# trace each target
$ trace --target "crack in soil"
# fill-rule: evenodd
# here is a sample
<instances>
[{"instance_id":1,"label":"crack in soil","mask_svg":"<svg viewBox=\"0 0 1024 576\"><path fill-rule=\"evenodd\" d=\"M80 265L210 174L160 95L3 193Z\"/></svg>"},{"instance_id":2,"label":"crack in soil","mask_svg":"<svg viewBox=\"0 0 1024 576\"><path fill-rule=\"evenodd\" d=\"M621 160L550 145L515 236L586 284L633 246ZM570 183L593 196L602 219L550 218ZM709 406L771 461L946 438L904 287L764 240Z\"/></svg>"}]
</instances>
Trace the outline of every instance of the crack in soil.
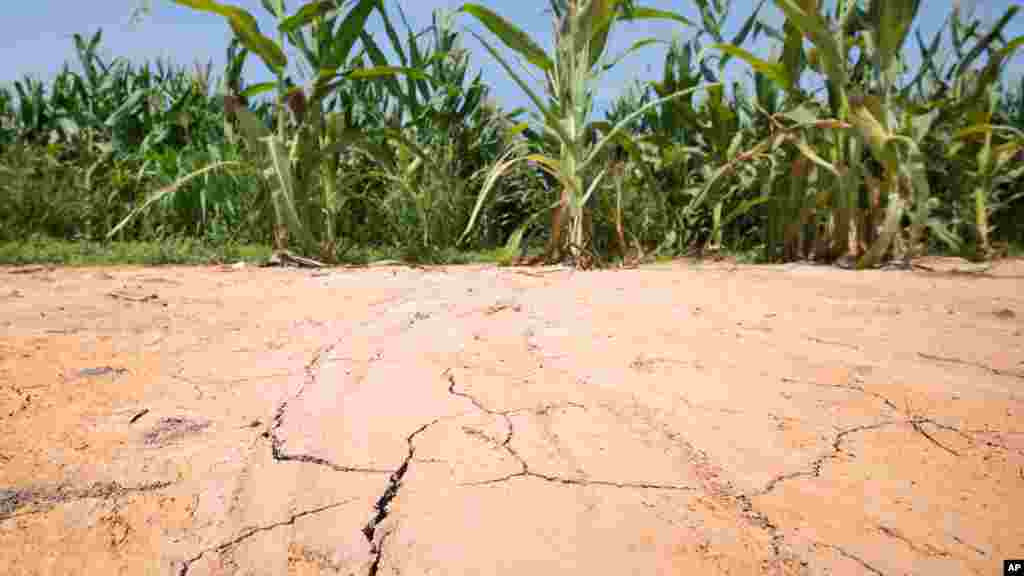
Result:
<instances>
[{"instance_id":1,"label":"crack in soil","mask_svg":"<svg viewBox=\"0 0 1024 576\"><path fill-rule=\"evenodd\" d=\"M471 394L457 390L454 376L448 368L442 374L449 382L448 393L468 400L479 410L489 415L502 418L506 422L507 434L501 442L482 433L476 433L488 439L519 463L520 471L502 477L476 482L459 484L463 486L478 486L495 484L521 477L529 477L564 485L593 486L602 486L620 488L649 489L686 491L693 491L694 487L669 484L622 482L577 479L545 474L531 470L527 462L511 445L515 431L511 418L513 414L527 412L538 414L545 414L556 408L571 407L586 410L585 406L573 402L557 405L548 405L535 409L522 409L499 411L487 407Z\"/></svg>"},{"instance_id":2,"label":"crack in soil","mask_svg":"<svg viewBox=\"0 0 1024 576\"><path fill-rule=\"evenodd\" d=\"M962 455L941 443L930 434L922 428L921 424L929 424L936 425L938 424L929 419L917 418L913 418L907 421L915 430L936 446L950 454L956 457L960 457Z\"/></svg>"},{"instance_id":3,"label":"crack in soil","mask_svg":"<svg viewBox=\"0 0 1024 576\"><path fill-rule=\"evenodd\" d=\"M959 435L969 442L979 442L991 448L998 448L1010 452L1014 452L1024 456L1024 451L1012 448L1003 444L986 439L980 439L976 437L985 434L1005 434L1005 432L996 429L986 430L970 430L964 431L958 428L937 422L930 419L920 419L918 423L927 423L946 431L953 432Z\"/></svg>"},{"instance_id":4,"label":"crack in soil","mask_svg":"<svg viewBox=\"0 0 1024 576\"><path fill-rule=\"evenodd\" d=\"M807 336L806 339L813 342L825 345L835 346L853 350L859 351L861 347L843 342L830 340L812 336Z\"/></svg>"},{"instance_id":5,"label":"crack in soil","mask_svg":"<svg viewBox=\"0 0 1024 576\"><path fill-rule=\"evenodd\" d=\"M825 461L836 458L843 450L841 445L845 437L856 432L875 430L894 425L908 425L937 447L956 457L962 457L962 454L943 444L923 428L922 424L929 424L940 429L956 433L968 441L974 443L979 441L958 428L940 423L928 418L915 417L904 420L896 421L887 421L870 425L857 426L840 431L833 440L831 453L816 458L810 465L810 470L804 470L776 476L761 490L752 495L761 496L770 492L782 482L801 477L819 478ZM994 442L985 440L981 442L989 447L1010 450L1007 446Z\"/></svg>"},{"instance_id":6,"label":"crack in soil","mask_svg":"<svg viewBox=\"0 0 1024 576\"><path fill-rule=\"evenodd\" d=\"M988 557L988 553L982 549L972 544L965 541L956 535L951 535L952 539L956 542L971 549L978 554L984 557Z\"/></svg>"},{"instance_id":7,"label":"crack in soil","mask_svg":"<svg viewBox=\"0 0 1024 576\"><path fill-rule=\"evenodd\" d=\"M315 352L313 357L304 367L306 377L294 394L279 405L272 419L270 426L262 435L270 440L272 457L275 462L298 462L309 463L324 466L339 472L351 472L381 474L390 474L392 470L364 467L341 466L324 458L306 454L291 454L284 451L283 447L284 441L277 434L278 429L283 425L285 414L289 403L299 399L305 391L306 387L315 383L317 379L316 370L320 365L322 358L341 343L342 338L333 343L322 347Z\"/></svg>"},{"instance_id":8,"label":"crack in soil","mask_svg":"<svg viewBox=\"0 0 1024 576\"><path fill-rule=\"evenodd\" d=\"M927 423L940 429L956 433L973 444L980 441L956 427L940 423L932 419L911 415L909 405L906 411L900 409L890 400L882 394L866 390L863 386L854 384L826 384L787 377L782 377L783 382L799 382L823 388L835 388L853 390L877 398L893 411L912 416L904 421L888 421L873 425L855 427L840 431L833 441L832 452L815 459L811 464L811 469L776 476L760 491L753 495L758 496L769 493L781 482L801 477L820 477L821 468L826 460L835 458L842 451L841 444L844 437L852 433L880 428L895 424L909 425L930 442L944 451L956 457L962 457L960 453L943 444L921 426ZM988 440L980 440L987 446L1010 451L1014 451L1002 444ZM986 367L957 360L934 357L920 353L921 357L956 362L986 368Z\"/></svg>"},{"instance_id":9,"label":"crack in soil","mask_svg":"<svg viewBox=\"0 0 1024 576\"><path fill-rule=\"evenodd\" d=\"M782 482L802 477L816 478L820 477L823 465L828 460L837 458L839 454L843 452L842 443L846 436L854 433L880 429L895 424L904 423L896 421L887 421L879 423L852 427L839 431L833 440L831 452L818 457L810 463L809 469L790 473L777 476L768 482L764 488L752 494L751 496L762 496L771 492Z\"/></svg>"},{"instance_id":10,"label":"crack in soil","mask_svg":"<svg viewBox=\"0 0 1024 576\"><path fill-rule=\"evenodd\" d=\"M897 406L885 396L879 393L866 390L862 385L856 384L827 384L788 377L784 377L780 380L784 382L808 384L817 387L823 388L844 389L858 392L872 396L880 400L888 407L897 413L901 412Z\"/></svg>"},{"instance_id":11,"label":"crack in soil","mask_svg":"<svg viewBox=\"0 0 1024 576\"><path fill-rule=\"evenodd\" d=\"M580 480L544 474L532 471L523 457L516 452L510 445L514 435L514 427L510 419L510 415L524 410L498 411L489 408L471 394L457 390L454 376L449 368L442 373L449 381L448 393L467 399L479 410L493 416L500 416L505 420L508 431L500 446L520 464L521 471L503 477L484 481L464 484L470 486L494 484L522 477L530 477L557 484L585 486L601 486L619 488L694 491L697 487L648 483L622 483L598 480ZM745 495L736 495L728 485L704 477L705 481L714 492L738 502L744 518L756 526L771 532L771 546L774 557L784 562L788 560L797 562L805 569L809 563L788 550L782 550L786 546L784 534L766 516L755 509L749 497ZM546 413L559 406L550 405L532 411L536 413ZM677 435L664 431L669 440L678 441ZM584 405L569 402L568 406L586 410ZM498 445L497 440L480 433L494 443Z\"/></svg>"},{"instance_id":12,"label":"crack in soil","mask_svg":"<svg viewBox=\"0 0 1024 576\"><path fill-rule=\"evenodd\" d=\"M883 534L889 537L900 541L907 545L910 549L916 553L926 557L948 557L952 555L948 552L937 548L929 544L919 545L912 540L897 529L882 525L878 525L877 528Z\"/></svg>"},{"instance_id":13,"label":"crack in soil","mask_svg":"<svg viewBox=\"0 0 1024 576\"><path fill-rule=\"evenodd\" d=\"M695 472L702 482L701 488L712 497L736 507L741 518L750 524L769 533L771 538L771 550L774 558L781 563L798 563L805 572L809 562L802 559L788 547L784 533L764 514L755 508L750 496L739 494L728 480L720 480L715 471L715 467L705 452L695 448L678 433L654 419L653 415L640 415L636 413L632 417L639 417L646 421L648 425L661 431L665 438L671 442L683 445L691 453L690 462ZM601 404L602 408L614 414L623 415L610 404Z\"/></svg>"},{"instance_id":14,"label":"crack in soil","mask_svg":"<svg viewBox=\"0 0 1024 576\"><path fill-rule=\"evenodd\" d=\"M916 354L921 358L943 363L950 363L973 367L983 370L995 375L1015 378L1024 379L1024 374L1019 372L1000 369L982 363L970 361L958 358L935 355L919 352Z\"/></svg>"},{"instance_id":15,"label":"crack in soil","mask_svg":"<svg viewBox=\"0 0 1024 576\"><path fill-rule=\"evenodd\" d=\"M197 555L185 560L177 576L186 576L192 565L209 552L222 552L236 546L245 540L257 534L273 530L280 527L293 525L298 519L316 514L342 506L357 499L352 498L342 501L293 514L288 519L265 526L257 526L244 529L235 537L216 546L202 550Z\"/></svg>"},{"instance_id":16,"label":"crack in soil","mask_svg":"<svg viewBox=\"0 0 1024 576\"><path fill-rule=\"evenodd\" d=\"M784 535L776 524L771 521L766 515L756 509L750 497L740 494L732 496L735 501L739 503L740 510L749 523L770 533L771 537L771 548L774 557L781 559L789 558L800 562L801 566L806 567L808 563L789 551L784 552L783 548L786 544ZM719 490L725 494L730 492L725 486L718 485Z\"/></svg>"},{"instance_id":17,"label":"crack in soil","mask_svg":"<svg viewBox=\"0 0 1024 576\"><path fill-rule=\"evenodd\" d=\"M128 494L150 492L166 488L174 484L169 481L159 481L132 487L125 487L116 482L97 482L87 488L76 489L67 485L63 485L51 490L41 489L0 489L0 521L23 515L44 512L54 505L87 499L104 499L117 498ZM37 505L47 507L20 514L15 514L19 509L30 505Z\"/></svg>"},{"instance_id":18,"label":"crack in soil","mask_svg":"<svg viewBox=\"0 0 1024 576\"><path fill-rule=\"evenodd\" d=\"M858 556L851 553L839 546L820 542L816 544L832 549L846 558L854 561L861 565L865 569L878 576L885 576L885 573L868 563Z\"/></svg>"},{"instance_id":19,"label":"crack in soil","mask_svg":"<svg viewBox=\"0 0 1024 576\"><path fill-rule=\"evenodd\" d=\"M374 506L376 513L361 531L371 547L371 554L373 558L369 571L368 576L376 576L384 553L384 545L391 532L385 532L381 537L379 542L376 541L376 534L378 526L384 521L389 514L389 505L397 496L400 490L402 480L407 472L415 454L415 437L443 419L437 419L417 428L414 432L407 436L408 451L407 455L399 467L391 474L387 487Z\"/></svg>"}]
</instances>

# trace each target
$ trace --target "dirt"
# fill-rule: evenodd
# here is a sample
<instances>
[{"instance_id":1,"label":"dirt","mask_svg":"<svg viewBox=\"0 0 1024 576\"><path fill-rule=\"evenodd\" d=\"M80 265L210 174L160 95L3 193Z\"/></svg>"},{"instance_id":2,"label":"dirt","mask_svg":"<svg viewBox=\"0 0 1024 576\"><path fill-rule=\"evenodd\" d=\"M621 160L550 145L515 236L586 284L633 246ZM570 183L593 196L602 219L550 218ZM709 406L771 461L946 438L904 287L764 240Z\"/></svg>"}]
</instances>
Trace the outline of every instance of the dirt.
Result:
<instances>
[{"instance_id":1,"label":"dirt","mask_svg":"<svg viewBox=\"0 0 1024 576\"><path fill-rule=\"evenodd\" d=\"M591 272L486 267L333 269L177 268L0 269L0 574L355 574L749 574L988 575L1000 573L1003 559L1024 557L1024 261L1009 261L971 272L955 260L932 259L913 271L848 271L808 265L758 266L681 262L632 270Z\"/></svg>"}]
</instances>

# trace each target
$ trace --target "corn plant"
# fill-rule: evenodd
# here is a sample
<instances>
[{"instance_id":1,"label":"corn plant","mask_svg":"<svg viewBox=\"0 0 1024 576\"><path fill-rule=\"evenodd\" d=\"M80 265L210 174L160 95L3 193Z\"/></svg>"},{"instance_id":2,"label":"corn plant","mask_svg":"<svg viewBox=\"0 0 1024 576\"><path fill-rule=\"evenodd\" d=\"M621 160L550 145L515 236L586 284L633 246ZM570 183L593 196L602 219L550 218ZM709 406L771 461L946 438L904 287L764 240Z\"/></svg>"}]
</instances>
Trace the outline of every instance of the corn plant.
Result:
<instances>
[{"instance_id":1,"label":"corn plant","mask_svg":"<svg viewBox=\"0 0 1024 576\"><path fill-rule=\"evenodd\" d=\"M708 181L714 166L725 163L742 141L751 136L743 126L735 98L739 92L738 82L731 99L722 85L708 87L708 97L698 104L692 94L665 102L648 112L644 134L633 133L636 146L626 147L634 163L646 168L640 172L647 177L646 187L661 191L658 211L675 221L666 231L662 245L695 246L701 250L708 241L712 250L720 247L727 220L743 217L755 204L744 202L742 194L748 187L752 173L743 167L729 185L721 186L712 194L701 194L702 182ZM718 83L731 56L726 53L714 63L711 58L700 58L705 38L738 46L757 37L761 31L758 18L764 2L760 2L746 13L736 33L727 40L723 31L738 4L727 0L712 2L701 0L696 3L701 17L698 33L684 43L678 38L673 40L666 55L661 80L649 84L649 91L661 98L680 91L697 87L703 81Z\"/></svg>"},{"instance_id":2,"label":"corn plant","mask_svg":"<svg viewBox=\"0 0 1024 576\"><path fill-rule=\"evenodd\" d=\"M4 86L0 86L0 153L11 143L15 140L16 131L14 97L10 90Z\"/></svg>"},{"instance_id":3,"label":"corn plant","mask_svg":"<svg viewBox=\"0 0 1024 576\"><path fill-rule=\"evenodd\" d=\"M351 146L376 161L378 177L395 185L383 203L389 210L403 212L394 222L414 222L418 238L410 238L403 229L395 238L425 250L454 243L451 233L466 222L469 210L465 205L467 184L476 177L481 169L494 163L505 147L505 139L502 134L503 117L485 102L488 92L479 74L469 80L468 52L461 47L460 36L454 29L453 14L441 11L434 11L431 26L419 34L410 27L398 6L407 30L405 44L401 42L389 17L384 13L383 21L401 65L428 72L423 78L406 76L404 84L394 77L379 80L396 106L387 114L396 121L363 132L362 137L351 140ZM364 33L362 40L368 57L377 65L386 65L384 54L372 37ZM424 44L419 40L425 36L429 42Z\"/></svg>"},{"instance_id":4,"label":"corn plant","mask_svg":"<svg viewBox=\"0 0 1024 576\"><path fill-rule=\"evenodd\" d=\"M950 18L952 45L958 57L949 67L931 62L930 67L937 71L936 76L945 72L944 77L948 82L935 100L942 105L942 119L961 128L948 141L945 156L952 166L953 178L959 182L965 193L962 204L970 207L975 251L968 256L986 259L992 255L989 220L996 211L1008 205L997 196L1005 187L1006 177L1016 174L1012 161L1016 155L1020 132L1011 125L1001 125L996 121L1001 99L998 82L1005 65L1024 42L1024 36L1009 41L1003 40L1003 32L1021 8L1014 6L1008 9L988 31L980 31L978 19L963 23L957 10ZM969 69L970 65L983 53L988 53L988 60L980 70Z\"/></svg>"},{"instance_id":5,"label":"corn plant","mask_svg":"<svg viewBox=\"0 0 1024 576\"><path fill-rule=\"evenodd\" d=\"M833 15L824 14L816 1L774 0L786 18L783 51L776 61L764 60L731 45L719 44L715 47L744 60L798 100L803 97L799 78L809 68L824 77L832 125L840 131L830 135L821 155L804 139L796 140L797 150L822 180L817 189L824 197L813 204L824 204L827 226L818 230L830 234L828 260L838 259L857 247L859 267L875 266L882 260L897 238L904 215L910 217L909 244L903 254L907 260L916 253L926 227L951 245L958 245L958 239L928 213L933 202L921 145L933 123L936 114L899 106L896 87L902 67L902 50L921 5L919 0L871 1L866 8L859 2L839 2ZM866 148L881 169L877 179L862 161L861 150ZM851 66L851 48L859 48L860 58ZM789 210L776 215L786 218L803 218ZM812 49L804 51L804 39L811 41ZM805 169L794 167L795 174L803 174ZM884 219L877 214L884 204ZM867 188L866 202L860 190ZM804 114L814 108L802 107ZM798 201L793 207L807 205ZM855 229L857 240L850 238Z\"/></svg>"},{"instance_id":6,"label":"corn plant","mask_svg":"<svg viewBox=\"0 0 1024 576\"><path fill-rule=\"evenodd\" d=\"M1024 163L1019 162L1024 148L1024 131L1008 124L996 124L996 115L1001 98L993 86L987 86L981 105L973 109L968 119L969 124L954 135L946 154L947 159L962 166L960 182L968 197L974 216L975 252L969 256L984 260L994 255L990 239L990 220L992 215L1024 195L1019 193L1003 197L1008 185L1019 178L1024 172ZM1024 44L1024 36L999 52L990 60L989 67L998 66L1003 56ZM966 150L974 152L965 159L961 158Z\"/></svg>"},{"instance_id":7,"label":"corn plant","mask_svg":"<svg viewBox=\"0 0 1024 576\"><path fill-rule=\"evenodd\" d=\"M371 13L383 9L380 0L358 0L345 11L337 1L309 0L292 13L287 12L283 0L261 0L262 6L277 19L277 40L264 35L250 12L236 6L211 0L171 0L177 4L224 17L243 47L260 58L275 76L276 81L248 87L246 97L276 89L276 130L272 131L242 104L237 95L229 94L226 101L229 114L237 118L250 150L258 154L257 161L264 164L263 173L272 189L271 198L277 231L275 241L278 246L286 245L289 236L296 237L303 250L330 258L338 246L335 227L339 209L337 183L338 156L344 145L339 113L325 111L324 103L342 82L402 74L424 77L421 71L408 68L385 66L367 68L351 66L350 57ZM287 72L289 61L285 51L286 44L296 48L315 75L308 90L294 84ZM156 192L140 209L176 189L176 185ZM203 172L227 165L220 162L207 167ZM111 236L135 213L110 232Z\"/></svg>"},{"instance_id":8,"label":"corn plant","mask_svg":"<svg viewBox=\"0 0 1024 576\"><path fill-rule=\"evenodd\" d=\"M608 172L608 166L598 168L598 163L610 143L627 137L625 127L648 110L667 101L692 93L695 88L654 100L622 120L597 139L595 126L590 122L595 81L622 57L603 63L609 36L615 24L621 21L644 19L666 19L689 25L690 21L676 13L636 6L624 0L552 0L550 4L553 18L555 47L552 53L545 52L529 35L490 9L478 4L464 4L458 11L471 15L500 40L543 74L545 99L523 78L490 42L474 32L479 41L530 99L537 111L541 126L539 132L557 142L559 156L531 154L524 158L534 162L556 179L561 187L561 198L554 204L547 258L556 260L567 256L579 267L594 259L587 249L588 240L585 236L585 206ZM470 232L491 187L519 159L509 159L498 164L488 176L463 236ZM652 42L643 39L627 49L624 55ZM568 228L566 236L562 235L565 224Z\"/></svg>"}]
</instances>

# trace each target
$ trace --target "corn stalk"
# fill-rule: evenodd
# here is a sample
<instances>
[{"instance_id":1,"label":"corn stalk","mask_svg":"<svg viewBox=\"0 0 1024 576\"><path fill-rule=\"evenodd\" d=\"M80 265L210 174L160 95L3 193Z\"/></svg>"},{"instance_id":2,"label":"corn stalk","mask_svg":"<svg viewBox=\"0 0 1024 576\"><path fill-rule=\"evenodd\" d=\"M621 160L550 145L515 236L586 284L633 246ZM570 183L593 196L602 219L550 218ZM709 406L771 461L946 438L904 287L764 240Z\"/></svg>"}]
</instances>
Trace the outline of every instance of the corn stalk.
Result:
<instances>
[{"instance_id":1,"label":"corn stalk","mask_svg":"<svg viewBox=\"0 0 1024 576\"><path fill-rule=\"evenodd\" d=\"M339 113L325 111L325 102L343 82L391 77L402 74L425 79L422 70L384 65L367 68L351 65L351 54L373 10L383 10L381 0L359 0L350 5L343 19L340 2L329 0L309 0L289 15L282 0L262 0L262 4L277 20L277 40L262 34L254 15L242 8L213 0L170 0L177 4L223 17L242 46L259 57L275 76L275 82L251 86L241 95L228 94L226 104L229 114L236 118L250 150L263 165L262 173L270 188L276 228L275 241L281 248L294 235L305 252L329 258L336 248L335 222L340 208L337 185L338 155L345 145L337 141L341 130ZM276 89L276 129L272 131L244 105L244 99ZM287 73L286 44L296 48L316 75L307 89L293 85ZM128 222L127 217L110 234ZM168 188L157 193L166 195Z\"/></svg>"},{"instance_id":2,"label":"corn stalk","mask_svg":"<svg viewBox=\"0 0 1024 576\"><path fill-rule=\"evenodd\" d=\"M682 91L651 101L622 120L597 139L596 130L590 119L595 81L624 56L652 42L648 39L638 41L608 64L601 63L611 30L618 21L649 19L670 20L692 26L686 18L672 12L636 6L625 0L552 0L555 48L550 54L518 27L488 8L478 4L465 4L458 10L474 17L509 48L516 52L544 76L544 98L533 89L490 42L474 32L479 41L531 100L540 118L541 133L553 138L559 147L559 155L532 154L525 157L557 180L561 188L560 198L553 206L551 232L546 257L553 261L567 257L579 267L593 262L593 254L589 252L585 218L585 207L607 173L607 168L597 167L603 152L610 143L625 136L625 126L654 107L694 92L697 88ZM511 168L510 162L497 165L479 194L477 204L463 234L463 240L472 229L494 181Z\"/></svg>"},{"instance_id":3,"label":"corn stalk","mask_svg":"<svg viewBox=\"0 0 1024 576\"><path fill-rule=\"evenodd\" d=\"M878 266L899 235L903 216L910 216L909 245L903 255L908 260L917 253L926 226L948 243L957 244L957 239L929 214L931 195L921 143L934 121L934 113L900 109L895 85L901 71L901 52L921 5L920 0L872 0L865 10L858 2L838 2L836 13L831 17L821 11L817 0L774 0L786 18L783 52L775 61L764 60L724 43L715 46L724 52L739 57L796 99L804 99L799 81L807 66L825 78L830 108L839 125L854 127L828 136L831 143L826 154L820 155L807 145L798 147L802 157L813 162L821 178L813 194L820 197L814 204L827 206L829 258L835 260L849 253L852 245L858 250L858 268ZM866 171L861 158L862 145L882 167L877 180ZM859 47L861 59L851 66L850 50ZM811 41L812 49L804 51L804 39ZM849 235L855 227L858 233L855 241ZM859 198L866 188L866 203ZM871 95L865 90L869 84L873 89Z\"/></svg>"}]
</instances>

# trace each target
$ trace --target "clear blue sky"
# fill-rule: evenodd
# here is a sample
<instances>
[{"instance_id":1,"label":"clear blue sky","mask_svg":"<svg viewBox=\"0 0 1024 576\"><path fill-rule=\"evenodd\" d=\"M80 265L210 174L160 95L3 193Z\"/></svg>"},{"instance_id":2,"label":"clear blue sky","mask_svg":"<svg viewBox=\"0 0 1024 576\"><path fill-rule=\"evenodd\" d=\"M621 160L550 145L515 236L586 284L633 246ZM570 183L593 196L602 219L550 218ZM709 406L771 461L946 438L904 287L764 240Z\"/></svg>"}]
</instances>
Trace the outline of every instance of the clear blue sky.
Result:
<instances>
[{"instance_id":1,"label":"clear blue sky","mask_svg":"<svg viewBox=\"0 0 1024 576\"><path fill-rule=\"evenodd\" d=\"M166 0L153 0L153 13L143 22L134 26L128 22L135 0L34 0L6 2L0 24L0 83L5 83L28 74L44 79L52 77L73 54L72 33L90 34L101 26L104 32L103 53L106 57L125 56L138 61L168 56L178 64L189 65L195 60L205 61L212 58L216 66L221 66L230 31L223 20L215 16L196 13ZM547 45L550 39L550 19L543 11L548 5L547 0L476 0L493 8L515 22ZM626 60L607 77L600 97L606 100L615 96L619 87L634 78L651 79L659 76L663 50L653 46ZM497 97L506 105L520 105L526 100L473 38L466 36L465 45L474 52L474 66L483 67L485 79L495 85ZM653 36L668 40L675 34L690 36L693 31L676 24L654 23L621 26L613 38L614 54L640 37ZM455 8L462 3L458 0L400 0L414 27L421 28L429 24L432 10L440 7ZM926 0L917 24L927 36L939 27L953 5L953 0ZM990 22L999 17L1009 6L1023 0L962 0L975 4L978 14ZM641 0L642 4L676 11L695 20L697 12L690 0ZM257 16L265 33L273 31L273 23L257 0L233 0L234 4L247 8ZM755 3L743 0L733 0L733 16L729 25L735 31ZM262 65L253 57L247 65L247 79L254 81L267 77ZM1017 78L1024 70L1024 51L1019 51L1011 66L1011 74ZM1024 34L1024 15L1023 11L1010 26L1010 38ZM769 0L765 16L768 21L777 23L780 19ZM473 24L468 16L462 15L459 22L463 27ZM767 47L763 44L753 50L766 56ZM289 0L289 7L294 10L299 1ZM379 23L374 22L373 29L380 30Z\"/></svg>"}]
</instances>

